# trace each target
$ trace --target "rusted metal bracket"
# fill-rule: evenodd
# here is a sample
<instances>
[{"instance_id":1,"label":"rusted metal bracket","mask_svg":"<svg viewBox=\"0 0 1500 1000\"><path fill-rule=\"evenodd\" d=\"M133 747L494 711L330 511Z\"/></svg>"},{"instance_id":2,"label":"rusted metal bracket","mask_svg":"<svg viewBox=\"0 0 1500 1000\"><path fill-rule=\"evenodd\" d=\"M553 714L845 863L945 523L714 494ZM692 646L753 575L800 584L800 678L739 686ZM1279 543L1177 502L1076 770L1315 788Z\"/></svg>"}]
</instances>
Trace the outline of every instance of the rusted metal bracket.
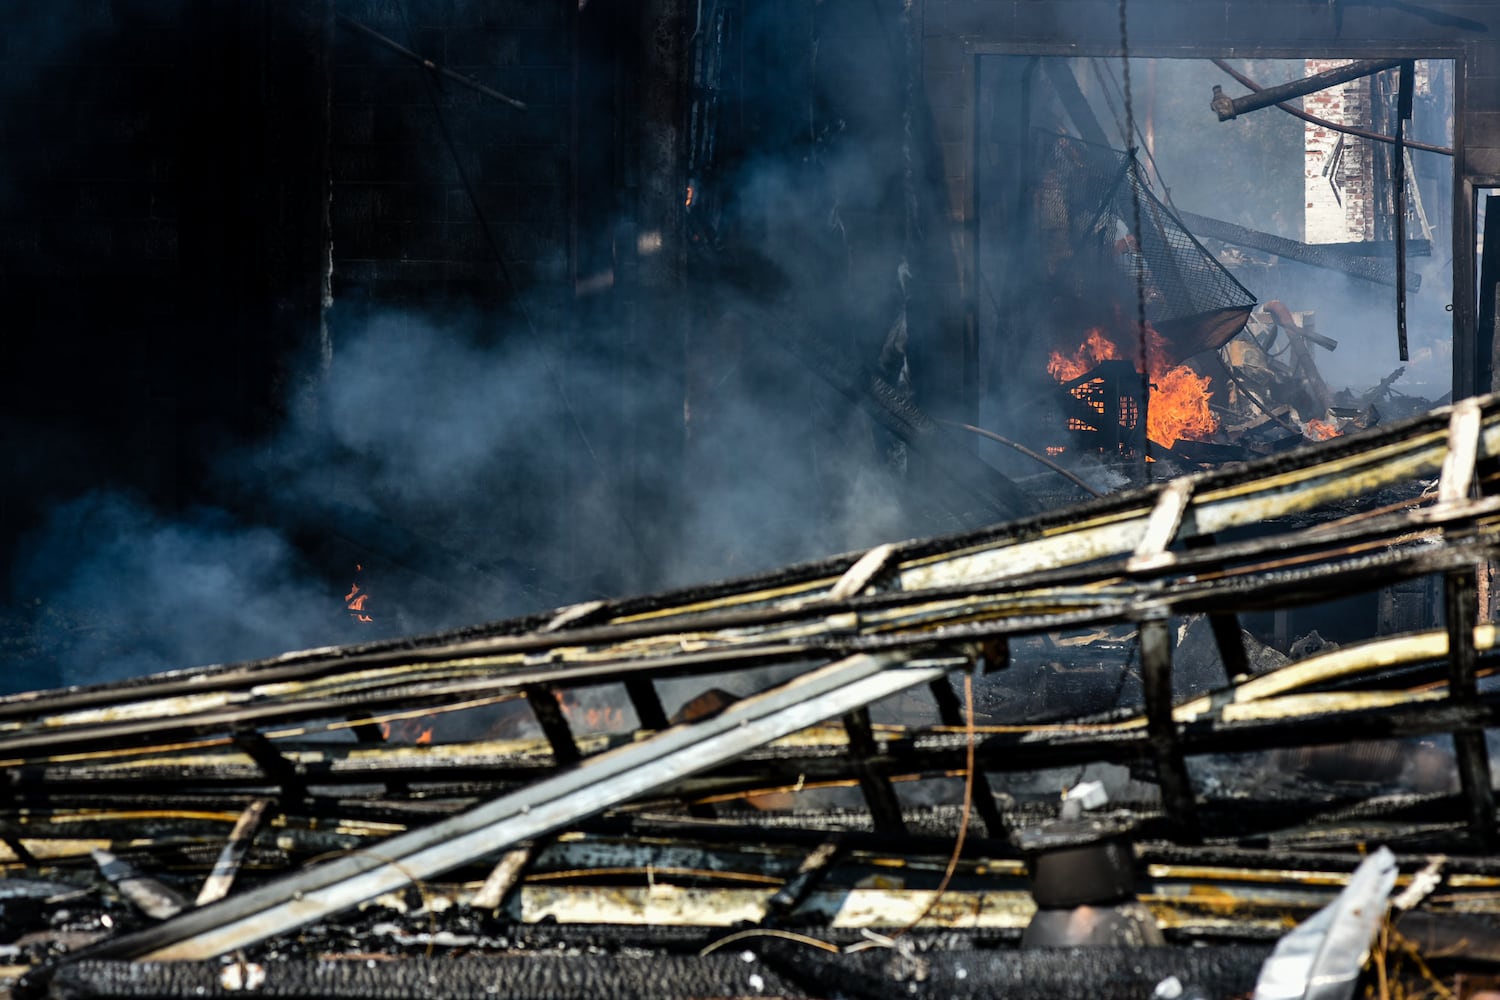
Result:
<instances>
[{"instance_id":1,"label":"rusted metal bracket","mask_svg":"<svg viewBox=\"0 0 1500 1000\"><path fill-rule=\"evenodd\" d=\"M767 902L766 916L768 921L784 918L792 913L818 885L831 869L842 852L843 846L842 838L835 836L821 844L805 857L797 871Z\"/></svg>"},{"instance_id":2,"label":"rusted metal bracket","mask_svg":"<svg viewBox=\"0 0 1500 1000\"><path fill-rule=\"evenodd\" d=\"M873 817L876 831L889 833L904 833L905 827L899 800L888 778L869 767L867 761L878 754L868 711L862 707L846 714L843 719L849 740L849 749L854 762L860 788Z\"/></svg>"},{"instance_id":3,"label":"rusted metal bracket","mask_svg":"<svg viewBox=\"0 0 1500 1000\"><path fill-rule=\"evenodd\" d=\"M582 757L569 725L551 688L543 685L532 685L525 689L527 702L537 719L553 751L554 759L559 766L579 762Z\"/></svg>"},{"instance_id":4,"label":"rusted metal bracket","mask_svg":"<svg viewBox=\"0 0 1500 1000\"><path fill-rule=\"evenodd\" d=\"M1166 816L1179 829L1183 842L1201 843L1194 796L1173 716L1172 665L1172 635L1165 619L1150 619L1139 624L1140 648L1143 667L1148 739L1156 767Z\"/></svg>"},{"instance_id":5,"label":"rusted metal bracket","mask_svg":"<svg viewBox=\"0 0 1500 1000\"><path fill-rule=\"evenodd\" d=\"M264 734L254 728L242 727L236 729L232 737L234 745L251 758L269 780L278 785L283 806L292 803L304 801L307 796L307 782L304 770L281 754Z\"/></svg>"},{"instance_id":6,"label":"rusted metal bracket","mask_svg":"<svg viewBox=\"0 0 1500 1000\"><path fill-rule=\"evenodd\" d=\"M1477 657L1473 632L1478 619L1477 574L1473 567L1462 571L1448 574L1445 580L1445 614L1448 633L1449 695L1451 701L1466 707L1475 705L1478 693L1475 666ZM1453 731L1454 747L1471 833L1483 847L1492 848L1496 842L1496 809L1485 735L1482 729L1465 728Z\"/></svg>"}]
</instances>

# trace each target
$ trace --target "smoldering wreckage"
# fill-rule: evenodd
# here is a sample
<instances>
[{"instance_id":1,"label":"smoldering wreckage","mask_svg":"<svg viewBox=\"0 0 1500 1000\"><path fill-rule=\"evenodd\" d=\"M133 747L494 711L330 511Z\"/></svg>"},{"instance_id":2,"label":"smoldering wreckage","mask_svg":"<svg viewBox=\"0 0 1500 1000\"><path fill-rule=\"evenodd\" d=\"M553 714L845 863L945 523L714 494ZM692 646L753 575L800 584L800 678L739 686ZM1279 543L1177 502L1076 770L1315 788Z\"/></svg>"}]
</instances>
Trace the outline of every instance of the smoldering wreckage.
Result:
<instances>
[{"instance_id":1,"label":"smoldering wreckage","mask_svg":"<svg viewBox=\"0 0 1500 1000\"><path fill-rule=\"evenodd\" d=\"M585 996L1482 997L1500 989L1500 837L1486 731L1500 723L1491 568L1500 551L1500 397L1469 393L1443 406L1401 392L1403 367L1363 392L1330 389L1317 362L1341 345L1288 305L1258 302L1222 261L1266 252L1353 274L1394 295L1405 356L1406 254L1431 249L1406 238L1400 106L1409 106L1410 60L1345 70L1344 80L1382 73L1395 82L1394 262L1292 241L1174 210L1154 193L1137 154L1089 140L1089 115L1074 107L1076 132L1034 135L1028 153L1036 273L1070 294L1036 298L1026 323L1089 334L1048 352L1049 383L1030 408L1043 434L976 429L1036 459L1035 477L1001 477L896 382L796 342L785 345L988 518L985 526L641 597L592 601L491 624L6 697L1 701L0 962L14 996L579 997ZM1312 630L1267 641L1244 623L1370 593L1382 619L1372 639L1335 645ZM1246 98L1214 98L1221 118L1250 113ZM1294 95L1272 87L1258 107L1328 87L1316 79ZM1104 468L1128 488L1097 489Z\"/></svg>"}]
</instances>

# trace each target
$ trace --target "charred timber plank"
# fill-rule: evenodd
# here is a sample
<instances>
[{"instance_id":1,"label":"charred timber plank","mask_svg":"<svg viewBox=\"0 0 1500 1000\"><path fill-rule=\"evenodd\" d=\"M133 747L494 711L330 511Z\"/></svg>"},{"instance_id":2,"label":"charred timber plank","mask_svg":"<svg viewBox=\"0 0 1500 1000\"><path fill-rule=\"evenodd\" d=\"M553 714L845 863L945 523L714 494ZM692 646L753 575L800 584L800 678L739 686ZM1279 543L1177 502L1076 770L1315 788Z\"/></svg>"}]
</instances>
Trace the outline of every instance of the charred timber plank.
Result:
<instances>
[{"instance_id":1,"label":"charred timber plank","mask_svg":"<svg viewBox=\"0 0 1500 1000\"><path fill-rule=\"evenodd\" d=\"M642 728L654 730L666 729L670 722L653 683L649 677L632 677L625 682L627 694L636 712L638 720Z\"/></svg>"},{"instance_id":2,"label":"charred timber plank","mask_svg":"<svg viewBox=\"0 0 1500 1000\"><path fill-rule=\"evenodd\" d=\"M1392 186L1394 239L1396 247L1396 312L1399 361L1409 362L1407 327L1406 268L1406 187L1405 164L1407 156L1405 146L1405 122L1411 118L1415 81L1413 60L1404 60L1399 63L1397 103L1398 107L1395 124L1395 150L1392 159Z\"/></svg>"},{"instance_id":3,"label":"charred timber plank","mask_svg":"<svg viewBox=\"0 0 1500 1000\"><path fill-rule=\"evenodd\" d=\"M837 835L826 840L805 857L794 874L767 902L767 920L774 920L789 916L807 897L831 870L835 863L844 852L843 839Z\"/></svg>"},{"instance_id":4,"label":"charred timber plank","mask_svg":"<svg viewBox=\"0 0 1500 1000\"><path fill-rule=\"evenodd\" d=\"M461 679L417 685L406 668L393 668L393 681L375 690L352 690L348 698L266 698L234 708L174 712L166 705L142 719L73 726L45 720L39 728L0 737L0 752L34 753L86 748L96 754L108 746L162 745L155 741L234 730L258 723L341 716L354 700L371 707L438 705L506 685L567 684L696 666L730 667L806 656L817 650L892 650L960 644L1055 628L1067 623L1126 621L1150 614L1215 613L1247 607L1269 607L1319 599L1330 586L1372 589L1392 580L1454 569L1492 555L1499 541L1492 526L1466 534L1459 528L1492 513L1498 501L1447 502L1430 510L1350 523L1327 531L1311 529L1285 536L1178 554L1169 567L1178 576L1154 581L1130 578L1123 564L1008 581L978 589L962 586L932 589L921 596L918 613L906 606L919 597L908 592L852 599L841 614L819 605L815 617L786 634L802 636L798 643L690 653L680 651L680 636L668 635L659 655L625 656L610 650L595 653L596 663L528 665L527 660L460 672ZM1201 575L1194 571L1232 557L1246 560L1230 569ZM281 766L259 746L262 760L274 770ZM1392 531L1405 537L1402 546L1392 547ZM446 676L440 665L426 668Z\"/></svg>"},{"instance_id":5,"label":"charred timber plank","mask_svg":"<svg viewBox=\"0 0 1500 1000\"><path fill-rule=\"evenodd\" d=\"M655 954L647 958L598 953L594 948L567 955L545 954L538 949L516 957L412 957L396 961L284 959L264 964L242 961L233 964L165 962L139 963L92 961L73 967L58 977L55 995L63 1000L196 1000L203 997L262 995L321 1000L407 1000L414 997L442 997L451 1000L493 1000L500 983L505 997L515 1000L619 1000L649 996L666 1000L692 1000L757 995L750 978L758 975L758 986L769 996L806 997L763 963L746 964L738 950L704 956Z\"/></svg>"},{"instance_id":6,"label":"charred timber plank","mask_svg":"<svg viewBox=\"0 0 1500 1000\"><path fill-rule=\"evenodd\" d=\"M1147 737L1156 766L1157 776L1168 818L1177 826L1184 841L1197 842L1201 840L1193 791L1173 716L1172 693L1172 637L1166 620L1155 619L1141 622L1139 633L1139 644L1144 676L1145 704L1147 716Z\"/></svg>"},{"instance_id":7,"label":"charred timber plank","mask_svg":"<svg viewBox=\"0 0 1500 1000\"><path fill-rule=\"evenodd\" d=\"M1224 997L1248 995L1253 991L1256 977L1271 948L1267 946L1164 947L1128 949L1103 947L1095 948L967 951L949 952L938 948L922 952L921 994L962 1000L1020 995L1032 1000L1072 1000L1081 996L1099 1000L1121 1000L1150 995L1157 984L1177 976L1205 996ZM887 952L826 953L783 941L769 941L756 948L765 961L788 978L806 985L814 996L852 996L876 1000L896 1000L913 994L892 972L893 960Z\"/></svg>"},{"instance_id":8,"label":"charred timber plank","mask_svg":"<svg viewBox=\"0 0 1500 1000\"><path fill-rule=\"evenodd\" d=\"M1493 527L1477 528L1469 539L1437 525L1478 521L1485 508L1459 506L1329 530L1320 554L1310 533L1264 539L1259 550L1243 545L1180 555L1173 564L1180 573L1195 559L1254 558L1258 551L1295 544L1321 568L1278 570L1275 562L1241 566L1232 577L1212 581L1124 579L1111 591L1108 575L1081 564L1123 556L1139 545L1162 490L1148 490L1079 507L1065 517L1024 522L984 534L905 546L895 573L903 593L870 595L831 605L808 600L832 589L857 556L835 564L839 572L790 585L741 584L737 597L616 616L610 624L539 635L504 635L426 646L298 654L231 670L196 671L85 691L13 697L3 703L9 717L34 720L0 736L0 755L25 756L211 735L263 721L341 717L356 707L439 705L507 685L587 683L618 679L621 672L663 676L803 657L827 650L946 644L1046 629L1070 621L1108 621L1150 609L1222 611L1247 602L1299 600L1331 581L1364 586L1382 569L1410 573L1440 571L1494 547ZM1451 410L1245 469L1194 477L1193 501L1184 517L1183 538L1297 513L1353 494L1429 475L1443 465L1450 439L1440 422ZM1443 544L1424 551L1390 550L1373 532L1423 525ZM1500 447L1500 417L1493 397L1483 402L1476 451L1486 459ZM682 631L728 629L720 648L684 648ZM1334 543L1359 536L1384 553L1356 558L1339 554ZM1071 578L1080 589L1045 591L1043 582ZM535 664L531 656L544 649L555 662ZM918 615L908 611L905 603L932 606Z\"/></svg>"},{"instance_id":9,"label":"charred timber plank","mask_svg":"<svg viewBox=\"0 0 1500 1000\"><path fill-rule=\"evenodd\" d=\"M961 663L902 667L903 657L854 656L828 665L733 705L717 716L671 728L648 739L591 758L552 777L436 824L389 839L375 850L354 852L188 913L156 927L78 953L75 958L126 957L165 960L201 959L220 955L352 908L367 899L432 877L519 842L551 832L807 726L931 680Z\"/></svg>"},{"instance_id":10,"label":"charred timber plank","mask_svg":"<svg viewBox=\"0 0 1500 1000\"><path fill-rule=\"evenodd\" d=\"M220 899L228 894L246 854L253 843L261 825L264 814L271 803L269 799L257 799L248 805L235 824L208 877L205 881L195 901L195 906L202 906Z\"/></svg>"},{"instance_id":11,"label":"charred timber plank","mask_svg":"<svg viewBox=\"0 0 1500 1000\"><path fill-rule=\"evenodd\" d=\"M298 764L283 756L260 731L241 726L235 733L233 738L235 745L255 761L265 777L279 786L283 803L289 805L305 800L307 793L307 783L305 774Z\"/></svg>"},{"instance_id":12,"label":"charred timber plank","mask_svg":"<svg viewBox=\"0 0 1500 1000\"><path fill-rule=\"evenodd\" d=\"M858 778L859 786L873 817L876 829L881 832L904 833L905 827L901 812L901 806L894 789L886 776L866 766L866 761L876 756L878 752L867 709L861 708L845 714L844 721L849 743L848 749L854 771Z\"/></svg>"}]
</instances>

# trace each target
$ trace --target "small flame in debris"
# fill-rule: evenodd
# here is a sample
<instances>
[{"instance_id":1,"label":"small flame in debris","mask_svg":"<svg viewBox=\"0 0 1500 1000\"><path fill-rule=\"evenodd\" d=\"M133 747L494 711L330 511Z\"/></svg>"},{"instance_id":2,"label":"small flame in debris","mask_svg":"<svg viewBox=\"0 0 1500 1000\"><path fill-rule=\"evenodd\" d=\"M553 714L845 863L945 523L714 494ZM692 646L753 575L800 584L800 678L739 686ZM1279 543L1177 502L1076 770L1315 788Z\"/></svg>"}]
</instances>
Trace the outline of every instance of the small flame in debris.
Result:
<instances>
[{"instance_id":1,"label":"small flame in debris","mask_svg":"<svg viewBox=\"0 0 1500 1000\"><path fill-rule=\"evenodd\" d=\"M1151 394L1147 417L1147 434L1150 439L1170 447L1179 440L1205 440L1218 428L1218 419L1208 406L1210 378L1198 374L1185 366L1177 366L1152 376Z\"/></svg>"},{"instance_id":2,"label":"small flame in debris","mask_svg":"<svg viewBox=\"0 0 1500 1000\"><path fill-rule=\"evenodd\" d=\"M373 623L373 617L366 613L366 605L369 595L360 586L357 580L351 584L351 588L344 598L350 617L357 621L364 623ZM362 564L356 564L356 573L362 572Z\"/></svg>"},{"instance_id":3,"label":"small flame in debris","mask_svg":"<svg viewBox=\"0 0 1500 1000\"><path fill-rule=\"evenodd\" d=\"M686 187L685 203L685 207L691 207L694 200L694 188L691 184Z\"/></svg>"},{"instance_id":4,"label":"small flame in debris","mask_svg":"<svg viewBox=\"0 0 1500 1000\"><path fill-rule=\"evenodd\" d=\"M613 706L598 706L586 707L572 692L558 691L554 694L564 715L575 730L582 732L617 732L626 729L626 720L623 710Z\"/></svg>"},{"instance_id":5,"label":"small flame in debris","mask_svg":"<svg viewBox=\"0 0 1500 1000\"><path fill-rule=\"evenodd\" d=\"M399 719L379 723L382 736L386 741L407 745L429 745L433 742L434 732L434 719L429 716Z\"/></svg>"},{"instance_id":6,"label":"small flame in debris","mask_svg":"<svg viewBox=\"0 0 1500 1000\"><path fill-rule=\"evenodd\" d=\"M1150 352L1150 397L1147 416L1147 435L1152 440L1169 447L1179 440L1204 440L1218 430L1218 420L1208 406L1210 377L1200 375L1187 366L1168 366L1165 361L1168 352L1166 343L1159 333L1148 325L1146 329ZM1089 330L1084 342L1071 353L1052 351L1047 366L1048 374L1061 383L1070 382L1087 374L1103 361L1121 359L1122 352L1100 327Z\"/></svg>"},{"instance_id":7,"label":"small flame in debris","mask_svg":"<svg viewBox=\"0 0 1500 1000\"><path fill-rule=\"evenodd\" d=\"M1303 428L1305 437L1314 440L1326 440L1341 434L1340 430L1336 424L1323 420L1313 419L1304 422Z\"/></svg>"}]
</instances>

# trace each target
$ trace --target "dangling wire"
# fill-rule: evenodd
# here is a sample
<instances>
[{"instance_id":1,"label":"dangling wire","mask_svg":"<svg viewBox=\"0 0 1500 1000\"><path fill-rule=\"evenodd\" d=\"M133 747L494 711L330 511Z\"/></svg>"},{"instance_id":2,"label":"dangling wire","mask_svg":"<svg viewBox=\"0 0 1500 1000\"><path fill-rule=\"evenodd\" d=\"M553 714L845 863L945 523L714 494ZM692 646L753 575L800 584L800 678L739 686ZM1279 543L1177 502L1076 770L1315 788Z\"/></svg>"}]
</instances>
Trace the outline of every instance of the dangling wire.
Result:
<instances>
[{"instance_id":1,"label":"dangling wire","mask_svg":"<svg viewBox=\"0 0 1500 1000\"><path fill-rule=\"evenodd\" d=\"M1133 144L1126 150L1131 162L1129 176L1132 211L1132 231L1138 262L1134 268L1136 280L1138 349L1141 360L1141 398L1144 411L1149 405L1150 381L1150 361L1146 322L1144 260L1144 250L1141 239L1142 223L1138 177L1135 159L1136 149ZM1133 139L1136 133L1131 85L1127 20L1127 0L1119 0L1118 8L1121 61L1127 134ZM1143 483L1147 481L1146 448L1142 447L1139 455L1141 479Z\"/></svg>"}]
</instances>

